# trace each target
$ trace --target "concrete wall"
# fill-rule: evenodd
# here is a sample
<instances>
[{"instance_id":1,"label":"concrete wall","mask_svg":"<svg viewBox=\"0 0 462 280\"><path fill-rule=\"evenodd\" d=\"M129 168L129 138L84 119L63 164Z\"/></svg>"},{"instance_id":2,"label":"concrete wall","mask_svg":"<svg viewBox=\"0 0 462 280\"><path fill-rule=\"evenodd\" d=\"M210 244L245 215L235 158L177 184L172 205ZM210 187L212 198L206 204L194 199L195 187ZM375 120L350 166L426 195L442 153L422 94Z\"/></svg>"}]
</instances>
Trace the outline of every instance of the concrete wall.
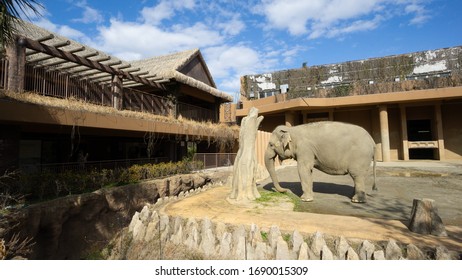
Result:
<instances>
[{"instance_id":1,"label":"concrete wall","mask_svg":"<svg viewBox=\"0 0 462 280\"><path fill-rule=\"evenodd\" d=\"M462 102L458 102L460 103L443 104L441 109L443 118L443 130L445 142L444 141L445 149L445 153L446 159L452 160L455 159L462 159L462 124L461 126L462 118Z\"/></svg>"}]
</instances>

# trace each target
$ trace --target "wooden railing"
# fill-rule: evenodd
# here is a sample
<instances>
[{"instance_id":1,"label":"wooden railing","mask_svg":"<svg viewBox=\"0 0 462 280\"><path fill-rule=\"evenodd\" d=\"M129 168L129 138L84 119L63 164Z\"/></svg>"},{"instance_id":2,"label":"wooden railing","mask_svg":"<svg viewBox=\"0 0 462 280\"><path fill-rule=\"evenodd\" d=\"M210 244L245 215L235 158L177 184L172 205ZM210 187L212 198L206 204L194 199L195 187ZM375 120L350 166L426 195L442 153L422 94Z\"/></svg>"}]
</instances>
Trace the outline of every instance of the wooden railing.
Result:
<instances>
[{"instance_id":1,"label":"wooden railing","mask_svg":"<svg viewBox=\"0 0 462 280\"><path fill-rule=\"evenodd\" d=\"M198 121L202 121L206 122L208 121L213 122L217 122L217 117L214 111L209 109L206 109L201 107L188 104L179 102L177 105L177 113L178 117L180 115L184 118L185 118Z\"/></svg>"},{"instance_id":2,"label":"wooden railing","mask_svg":"<svg viewBox=\"0 0 462 280\"><path fill-rule=\"evenodd\" d=\"M205 121L218 122L218 117L214 110L209 109L189 104L178 102L175 110L173 103L166 98L130 88L124 87L122 91L122 102L121 106L115 106L115 100L110 83L98 83L90 79L86 79L56 70L51 70L26 64L24 87L24 91L34 92L46 96L67 99L71 98L94 104L103 106L116 107L127 110L143 112L166 116L171 115L177 117L181 115L184 118L199 121ZM8 59L0 59L0 88L7 88Z\"/></svg>"}]
</instances>

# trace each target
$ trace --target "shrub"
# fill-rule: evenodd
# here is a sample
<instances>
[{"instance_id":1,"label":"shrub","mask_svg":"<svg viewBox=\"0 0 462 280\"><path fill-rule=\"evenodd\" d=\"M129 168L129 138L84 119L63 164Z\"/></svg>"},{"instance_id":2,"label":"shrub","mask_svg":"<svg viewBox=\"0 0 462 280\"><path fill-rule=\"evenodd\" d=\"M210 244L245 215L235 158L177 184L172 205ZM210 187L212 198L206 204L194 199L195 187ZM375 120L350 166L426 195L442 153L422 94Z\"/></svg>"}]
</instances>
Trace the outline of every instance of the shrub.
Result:
<instances>
[{"instance_id":1,"label":"shrub","mask_svg":"<svg viewBox=\"0 0 462 280\"><path fill-rule=\"evenodd\" d=\"M142 180L159 178L179 174L185 174L203 167L203 162L195 162L186 159L175 163L171 162L155 164L134 165L128 168L93 170L69 170L59 173L44 172L40 173L26 173L20 174L13 184L15 184L15 189L21 194L26 196L28 201L45 200L68 195L77 194L94 191L103 187L120 185L138 182Z\"/></svg>"}]
</instances>

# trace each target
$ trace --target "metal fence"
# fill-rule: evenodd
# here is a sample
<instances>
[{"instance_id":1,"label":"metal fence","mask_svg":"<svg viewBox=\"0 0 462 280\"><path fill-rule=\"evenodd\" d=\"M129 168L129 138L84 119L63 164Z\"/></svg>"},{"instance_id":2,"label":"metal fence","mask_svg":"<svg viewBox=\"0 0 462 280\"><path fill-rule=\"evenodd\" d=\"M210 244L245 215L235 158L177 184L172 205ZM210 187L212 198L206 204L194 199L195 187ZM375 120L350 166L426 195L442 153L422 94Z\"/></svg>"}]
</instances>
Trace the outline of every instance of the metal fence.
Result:
<instances>
[{"instance_id":1,"label":"metal fence","mask_svg":"<svg viewBox=\"0 0 462 280\"><path fill-rule=\"evenodd\" d=\"M204 169L205 168L211 168L222 167L233 166L236 157L236 153L196 153L194 156L193 160L195 161L199 161L203 162Z\"/></svg>"}]
</instances>

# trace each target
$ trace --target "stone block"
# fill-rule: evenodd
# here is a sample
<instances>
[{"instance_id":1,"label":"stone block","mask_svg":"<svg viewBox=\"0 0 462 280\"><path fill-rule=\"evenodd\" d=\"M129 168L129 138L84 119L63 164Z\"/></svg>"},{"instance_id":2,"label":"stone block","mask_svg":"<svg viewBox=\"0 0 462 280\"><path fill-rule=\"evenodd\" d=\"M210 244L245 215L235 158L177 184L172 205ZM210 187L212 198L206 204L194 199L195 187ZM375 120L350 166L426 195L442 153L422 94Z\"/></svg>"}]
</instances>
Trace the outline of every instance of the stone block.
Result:
<instances>
[{"instance_id":1,"label":"stone block","mask_svg":"<svg viewBox=\"0 0 462 280\"><path fill-rule=\"evenodd\" d=\"M372 259L375 260L385 260L385 254L383 250L377 250L379 251L375 251L372 256Z\"/></svg>"},{"instance_id":2,"label":"stone block","mask_svg":"<svg viewBox=\"0 0 462 280\"><path fill-rule=\"evenodd\" d=\"M359 260L360 258L357 253L356 253L352 247L349 247L346 254L346 260Z\"/></svg>"},{"instance_id":3,"label":"stone block","mask_svg":"<svg viewBox=\"0 0 462 280\"><path fill-rule=\"evenodd\" d=\"M324 245L321 250L321 252L320 256L321 260L334 260L334 258L333 254L330 249L329 249L327 245Z\"/></svg>"},{"instance_id":4,"label":"stone block","mask_svg":"<svg viewBox=\"0 0 462 280\"><path fill-rule=\"evenodd\" d=\"M350 246L348 242L345 237L341 236L335 241L335 249L337 253L338 259L343 260L347 259L346 258L346 255Z\"/></svg>"},{"instance_id":5,"label":"stone block","mask_svg":"<svg viewBox=\"0 0 462 280\"><path fill-rule=\"evenodd\" d=\"M277 241L276 248L276 259L279 260L289 260L290 258L289 250L287 242L281 237L283 236L279 236Z\"/></svg>"},{"instance_id":6,"label":"stone block","mask_svg":"<svg viewBox=\"0 0 462 280\"><path fill-rule=\"evenodd\" d=\"M411 244L408 244L406 248L407 253L406 258L409 260L425 260L426 258L425 254L417 247L415 245Z\"/></svg>"},{"instance_id":7,"label":"stone block","mask_svg":"<svg viewBox=\"0 0 462 280\"><path fill-rule=\"evenodd\" d=\"M312 237L311 249L314 254L318 257L322 256L321 255L321 251L324 245L326 245L323 235L321 232L315 232L313 236Z\"/></svg>"},{"instance_id":8,"label":"stone block","mask_svg":"<svg viewBox=\"0 0 462 280\"><path fill-rule=\"evenodd\" d=\"M386 247L385 251L385 255L387 260L398 260L402 258L403 257L401 248L398 245L395 240L391 239L390 239Z\"/></svg>"},{"instance_id":9,"label":"stone block","mask_svg":"<svg viewBox=\"0 0 462 280\"><path fill-rule=\"evenodd\" d=\"M368 241L369 240L364 240L361 245L359 249L359 256L361 260L372 260L372 256L375 251L375 245Z\"/></svg>"}]
</instances>

